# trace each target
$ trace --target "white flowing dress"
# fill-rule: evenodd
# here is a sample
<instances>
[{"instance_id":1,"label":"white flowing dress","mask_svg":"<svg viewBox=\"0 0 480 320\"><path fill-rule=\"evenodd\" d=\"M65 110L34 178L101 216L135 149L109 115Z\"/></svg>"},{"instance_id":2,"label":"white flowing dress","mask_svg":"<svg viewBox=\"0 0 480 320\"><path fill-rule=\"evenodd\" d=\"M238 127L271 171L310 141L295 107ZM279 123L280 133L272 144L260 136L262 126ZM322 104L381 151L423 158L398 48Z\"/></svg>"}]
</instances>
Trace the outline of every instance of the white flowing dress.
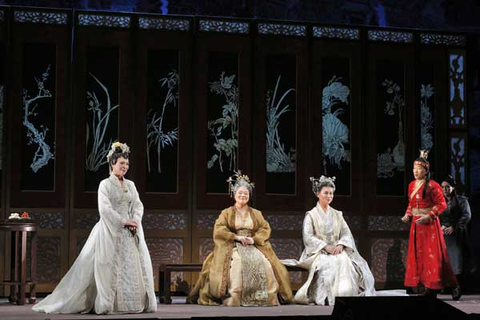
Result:
<instances>
[{"instance_id":1,"label":"white flowing dress","mask_svg":"<svg viewBox=\"0 0 480 320\"><path fill-rule=\"evenodd\" d=\"M324 305L327 299L329 305L334 305L336 296L371 296L376 295L374 287L374 278L366 262L358 252L351 232L343 217L342 212L329 207L325 212L318 203L316 207L306 213L303 224L303 240L305 248L299 261L293 259L281 260L285 265L296 266L309 270L308 279L295 295L295 302L301 304L314 303L318 305ZM335 246L343 244L344 248L341 254L332 255L323 249L327 245Z\"/></svg>"},{"instance_id":2,"label":"white flowing dress","mask_svg":"<svg viewBox=\"0 0 480 320\"><path fill-rule=\"evenodd\" d=\"M100 219L92 230L82 250L73 265L52 293L33 307L33 311L49 313L88 313L93 309L96 314L125 313L156 312L157 304L154 288L152 264L141 224L144 209L133 181L124 179L123 188L118 180L112 173L109 178L105 179L100 183L98 193L98 204ZM127 220L136 220L138 227L135 236L124 226Z\"/></svg>"}]
</instances>

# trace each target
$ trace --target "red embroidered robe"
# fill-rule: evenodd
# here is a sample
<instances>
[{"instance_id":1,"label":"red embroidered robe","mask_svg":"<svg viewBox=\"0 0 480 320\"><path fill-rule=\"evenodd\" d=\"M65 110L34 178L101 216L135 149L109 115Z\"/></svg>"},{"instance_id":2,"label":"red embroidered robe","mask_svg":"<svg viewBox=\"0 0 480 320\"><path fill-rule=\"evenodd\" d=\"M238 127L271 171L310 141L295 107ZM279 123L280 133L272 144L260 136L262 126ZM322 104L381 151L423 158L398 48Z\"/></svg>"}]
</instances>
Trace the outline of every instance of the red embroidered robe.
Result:
<instances>
[{"instance_id":1,"label":"red embroidered robe","mask_svg":"<svg viewBox=\"0 0 480 320\"><path fill-rule=\"evenodd\" d=\"M438 216L446 209L446 203L440 186L437 182L430 180L428 184L428 188L424 199L422 196L425 183L420 187L416 188L414 179L409 185L408 191L409 199L409 204L406 212L412 219L409 238L409 242L405 280L405 286L410 287L415 287L421 284L430 289L436 290L446 287L456 287L458 284L455 276L452 270ZM421 216L427 214L434 219L427 224L417 224L416 222Z\"/></svg>"}]
</instances>

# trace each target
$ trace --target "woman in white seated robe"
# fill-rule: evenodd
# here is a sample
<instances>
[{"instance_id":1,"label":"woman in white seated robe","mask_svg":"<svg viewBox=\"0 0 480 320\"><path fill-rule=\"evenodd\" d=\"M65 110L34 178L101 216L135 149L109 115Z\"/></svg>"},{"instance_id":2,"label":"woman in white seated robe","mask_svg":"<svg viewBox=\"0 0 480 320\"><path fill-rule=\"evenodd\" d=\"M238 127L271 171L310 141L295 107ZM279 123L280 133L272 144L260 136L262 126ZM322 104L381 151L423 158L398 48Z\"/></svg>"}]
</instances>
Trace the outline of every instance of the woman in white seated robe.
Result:
<instances>
[{"instance_id":1,"label":"woman in white seated robe","mask_svg":"<svg viewBox=\"0 0 480 320\"><path fill-rule=\"evenodd\" d=\"M92 230L82 250L73 265L52 293L33 307L33 311L49 313L87 313L93 311L98 314L155 312L157 307L157 303L154 289L152 265L141 223L144 209L134 183L124 178L129 166L128 158L129 150L128 145L117 142L112 145L112 149L107 158L112 170L110 177L100 183L98 193L98 207L100 215L100 219Z\"/></svg>"},{"instance_id":2,"label":"woman in white seated robe","mask_svg":"<svg viewBox=\"0 0 480 320\"><path fill-rule=\"evenodd\" d=\"M348 226L344 219L341 211L336 210L329 206L332 200L335 187L333 180L323 176L319 179L310 178L313 184L312 189L319 199L316 207L306 213L303 225L303 240L305 248L299 260L281 260L286 265L298 266L309 270L308 279L297 292L294 299L296 303L303 304L314 303L318 305L333 304L336 296L370 296L375 295L374 278L366 262L357 251L354 239Z\"/></svg>"}]
</instances>

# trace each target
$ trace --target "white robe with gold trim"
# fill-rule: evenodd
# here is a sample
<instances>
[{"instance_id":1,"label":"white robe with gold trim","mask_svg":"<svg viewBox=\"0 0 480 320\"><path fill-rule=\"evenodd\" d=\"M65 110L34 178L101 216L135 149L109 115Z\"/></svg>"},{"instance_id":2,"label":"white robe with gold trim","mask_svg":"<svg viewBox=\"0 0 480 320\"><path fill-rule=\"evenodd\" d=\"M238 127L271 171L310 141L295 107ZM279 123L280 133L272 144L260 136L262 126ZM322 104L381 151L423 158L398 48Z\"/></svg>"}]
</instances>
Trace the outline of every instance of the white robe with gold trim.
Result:
<instances>
[{"instance_id":1,"label":"white robe with gold trim","mask_svg":"<svg viewBox=\"0 0 480 320\"><path fill-rule=\"evenodd\" d=\"M125 313L154 312L158 308L154 288L153 273L150 255L145 240L143 229L141 224L144 208L133 181L125 179L123 189L118 179L112 174L109 178L105 179L100 183L98 193L98 204L100 219L92 230L83 248L73 265L52 293L33 307L32 311L51 313L86 313L94 309L96 314ZM124 227L125 222L130 219L136 221L138 225L136 236L132 236L129 230Z\"/></svg>"},{"instance_id":2,"label":"white robe with gold trim","mask_svg":"<svg viewBox=\"0 0 480 320\"><path fill-rule=\"evenodd\" d=\"M308 279L298 291L295 296L295 302L301 304L314 303L320 305L324 305L327 298L329 305L333 305L336 296L371 296L376 294L374 287L374 278L366 262L360 255L357 250L354 239L348 226L343 217L342 212L329 207L325 213L318 203L316 207L306 213L303 224L303 240L305 248L299 261L293 259L281 260L285 265L298 266L309 270ZM344 245L343 253L333 256L323 249L327 245Z\"/></svg>"}]
</instances>

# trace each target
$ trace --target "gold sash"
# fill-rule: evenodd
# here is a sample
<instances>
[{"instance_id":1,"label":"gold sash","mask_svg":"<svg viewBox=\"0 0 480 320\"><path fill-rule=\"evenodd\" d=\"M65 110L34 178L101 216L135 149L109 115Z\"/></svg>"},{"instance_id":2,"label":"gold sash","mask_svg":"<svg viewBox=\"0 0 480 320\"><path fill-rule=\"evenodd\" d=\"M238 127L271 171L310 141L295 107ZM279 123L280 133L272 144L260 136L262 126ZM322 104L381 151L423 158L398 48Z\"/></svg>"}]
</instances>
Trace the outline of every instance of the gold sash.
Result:
<instances>
[{"instance_id":1,"label":"gold sash","mask_svg":"<svg viewBox=\"0 0 480 320\"><path fill-rule=\"evenodd\" d=\"M412 215L415 216L423 216L427 215L431 212L432 208L431 207L429 208L412 208Z\"/></svg>"}]
</instances>

